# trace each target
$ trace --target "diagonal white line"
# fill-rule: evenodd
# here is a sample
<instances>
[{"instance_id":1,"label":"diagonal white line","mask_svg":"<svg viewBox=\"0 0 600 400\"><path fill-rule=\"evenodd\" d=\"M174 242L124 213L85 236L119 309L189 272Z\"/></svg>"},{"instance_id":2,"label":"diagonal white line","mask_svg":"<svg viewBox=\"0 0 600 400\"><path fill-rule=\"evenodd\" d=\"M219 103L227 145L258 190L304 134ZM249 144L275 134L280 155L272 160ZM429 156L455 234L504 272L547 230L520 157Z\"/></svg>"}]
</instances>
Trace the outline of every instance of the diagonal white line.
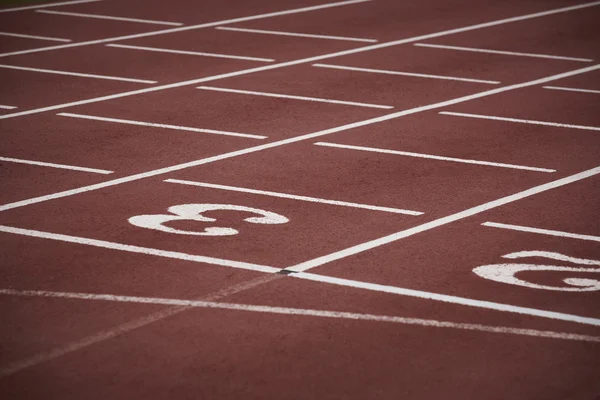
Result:
<instances>
[{"instance_id":1,"label":"diagonal white line","mask_svg":"<svg viewBox=\"0 0 600 400\"><path fill-rule=\"evenodd\" d=\"M184 23L149 20L132 18L122 17L93 14L70 12L57 11L45 10L37 10L36 13L43 13L47 14L68 16L88 18L98 19L113 20L118 21L131 22L161 25L180 26Z\"/></svg>"},{"instance_id":2,"label":"diagonal white line","mask_svg":"<svg viewBox=\"0 0 600 400\"><path fill-rule=\"evenodd\" d=\"M482 224L484 226L518 231L532 233L554 236L575 239L591 241L600 242L600 236L587 235L571 233L562 231L543 229L524 226L492 222L486 222Z\"/></svg>"},{"instance_id":3,"label":"diagonal white line","mask_svg":"<svg viewBox=\"0 0 600 400\"><path fill-rule=\"evenodd\" d=\"M135 79L131 78L118 77L102 75L91 74L63 71L18 66L2 64L0 64L0 68L19 70L52 74L80 77L99 79L120 81L138 83L145 83L152 84L157 83L156 81Z\"/></svg>"},{"instance_id":4,"label":"diagonal white line","mask_svg":"<svg viewBox=\"0 0 600 400\"><path fill-rule=\"evenodd\" d=\"M349 37L338 36L324 35L312 34L289 32L277 31L265 30L253 29L230 27L218 27L215 29L221 30L253 33L284 36L299 37L322 39L336 40L343 41L365 42L374 43L378 41L374 39L369 39Z\"/></svg>"},{"instance_id":5,"label":"diagonal white line","mask_svg":"<svg viewBox=\"0 0 600 400\"><path fill-rule=\"evenodd\" d=\"M39 36L23 34L8 32L0 32L0 36L4 36L15 37L33 39L50 41L65 42L71 42L71 40L69 39L58 38L52 37L43 36Z\"/></svg>"},{"instance_id":6,"label":"diagonal white line","mask_svg":"<svg viewBox=\"0 0 600 400\"><path fill-rule=\"evenodd\" d=\"M183 55L189 55L209 57L231 59L254 61L267 62L272 62L276 60L272 59L252 57L223 54L190 51L171 49L137 46L117 44L108 44L104 46L118 48L138 50L146 51L167 53Z\"/></svg>"},{"instance_id":7,"label":"diagonal white line","mask_svg":"<svg viewBox=\"0 0 600 400\"><path fill-rule=\"evenodd\" d=\"M61 164L28 160L20 159L5 157L0 157L0 161L19 163L39 166L48 167L86 172L101 174L109 174L113 173L113 171L98 169L76 166Z\"/></svg>"},{"instance_id":8,"label":"diagonal white line","mask_svg":"<svg viewBox=\"0 0 600 400\"><path fill-rule=\"evenodd\" d=\"M84 3L88 3L101 1L103 0L71 0L73 1L68 1L52 3L43 4L27 6L17 7L5 9L0 9L0 13L8 12L12 12L33 9L44 8L62 6L79 4Z\"/></svg>"},{"instance_id":9,"label":"diagonal white line","mask_svg":"<svg viewBox=\"0 0 600 400\"><path fill-rule=\"evenodd\" d=\"M17 108L18 107L5 105L0 105L0 109L6 109L8 110Z\"/></svg>"},{"instance_id":10,"label":"diagonal white line","mask_svg":"<svg viewBox=\"0 0 600 400\"><path fill-rule=\"evenodd\" d=\"M569 91L587 93L600 94L600 90L583 89L579 88L562 87L556 86L543 86L544 89L558 90L565 91Z\"/></svg>"}]
</instances>

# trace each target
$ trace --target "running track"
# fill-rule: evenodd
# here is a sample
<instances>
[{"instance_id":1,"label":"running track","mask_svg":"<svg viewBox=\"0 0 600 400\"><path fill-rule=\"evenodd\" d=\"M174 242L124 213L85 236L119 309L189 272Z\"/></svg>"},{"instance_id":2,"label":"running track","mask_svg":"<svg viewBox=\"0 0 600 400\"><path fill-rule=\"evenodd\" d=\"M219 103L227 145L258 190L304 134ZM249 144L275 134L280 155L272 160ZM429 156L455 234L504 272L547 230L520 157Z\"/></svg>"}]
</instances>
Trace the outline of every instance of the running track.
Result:
<instances>
[{"instance_id":1,"label":"running track","mask_svg":"<svg viewBox=\"0 0 600 400\"><path fill-rule=\"evenodd\" d=\"M317 0L170 0L79 0L0 9L0 93L1 155L0 394L7 399L593 399L600 397L600 206L600 2L580 3L568 0L483 2L479 1Z\"/></svg>"}]
</instances>

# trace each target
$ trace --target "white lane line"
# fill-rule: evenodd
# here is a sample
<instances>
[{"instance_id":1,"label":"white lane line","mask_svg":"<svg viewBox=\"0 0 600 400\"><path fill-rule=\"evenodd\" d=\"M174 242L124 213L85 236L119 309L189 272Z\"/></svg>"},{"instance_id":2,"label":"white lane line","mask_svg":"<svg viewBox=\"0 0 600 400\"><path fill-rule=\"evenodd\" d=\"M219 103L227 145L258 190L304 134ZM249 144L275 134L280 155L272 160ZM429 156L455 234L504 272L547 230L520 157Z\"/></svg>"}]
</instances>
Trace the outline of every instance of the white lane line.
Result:
<instances>
[{"instance_id":1,"label":"white lane line","mask_svg":"<svg viewBox=\"0 0 600 400\"><path fill-rule=\"evenodd\" d=\"M18 37L21 38L33 39L50 41L65 42L71 42L71 40L69 39L58 38L52 37L43 36L39 36L23 34L8 32L0 32L0 36Z\"/></svg>"},{"instance_id":2,"label":"white lane line","mask_svg":"<svg viewBox=\"0 0 600 400\"><path fill-rule=\"evenodd\" d=\"M486 222L482 224L484 226L518 231L532 233L541 234L560 237L583 240L591 241L600 242L600 236L586 235L582 234L578 234L561 231L536 228L518 225L505 224L501 223L491 222Z\"/></svg>"},{"instance_id":3,"label":"white lane line","mask_svg":"<svg viewBox=\"0 0 600 400\"><path fill-rule=\"evenodd\" d=\"M589 93L600 94L600 90L583 89L579 88L562 87L556 86L543 86L544 89L558 90L567 91L580 92L585 93Z\"/></svg>"},{"instance_id":4,"label":"white lane line","mask_svg":"<svg viewBox=\"0 0 600 400\"><path fill-rule=\"evenodd\" d=\"M551 59L574 61L585 62L592 62L595 60L583 58L578 58L559 56L542 54L528 53L496 50L476 48L453 46L440 45L421 43L417 43L413 46L434 48L463 51L484 53L505 55L518 56L538 58Z\"/></svg>"},{"instance_id":5,"label":"white lane line","mask_svg":"<svg viewBox=\"0 0 600 400\"><path fill-rule=\"evenodd\" d=\"M135 79L130 78L118 77L102 75L89 74L55 70L35 68L19 66L0 64L0 68L37 72L52 74L82 77L99 79L121 81L128 82L141 83L145 83L152 84L157 83L156 81Z\"/></svg>"},{"instance_id":6,"label":"white lane line","mask_svg":"<svg viewBox=\"0 0 600 400\"><path fill-rule=\"evenodd\" d=\"M346 287L350 287L386 293L437 301L454 304L519 314L565 321L595 326L600 326L600 319L556 312L492 302L459 297L410 289L378 284L333 277L301 272L303 273L290 274L291 277L296 278L332 284Z\"/></svg>"},{"instance_id":7,"label":"white lane line","mask_svg":"<svg viewBox=\"0 0 600 400\"><path fill-rule=\"evenodd\" d=\"M451 112L447 112L443 111L438 114L453 116L482 119L511 122L538 125L566 128L585 130L600 131L600 127L596 127L579 125L567 124L544 121L530 120L520 119L505 117L492 116L486 115L465 113Z\"/></svg>"},{"instance_id":8,"label":"white lane line","mask_svg":"<svg viewBox=\"0 0 600 400\"><path fill-rule=\"evenodd\" d=\"M348 145L326 142L318 142L313 145L337 148L372 152L404 156L437 160L471 164L491 166L505 168L551 173L556 172L556 170L543 168L533 167L518 165L476 160L456 158L409 152L386 149L369 147Z\"/></svg>"},{"instance_id":9,"label":"white lane line","mask_svg":"<svg viewBox=\"0 0 600 400\"><path fill-rule=\"evenodd\" d=\"M531 81L493 89L470 95L432 104L401 111L320 131L268 143L210 157L128 176L108 181L98 184L91 185L7 204L0 206L0 211L21 207L46 201L70 196L107 187L151 177L239 156L299 142L310 140L330 134L377 123L421 112L444 107L459 103L525 87L538 85L544 83L595 70L600 69L600 65L595 65ZM1 114L0 119L5 118Z\"/></svg>"},{"instance_id":10,"label":"white lane line","mask_svg":"<svg viewBox=\"0 0 600 400\"><path fill-rule=\"evenodd\" d=\"M375 43L378 41L374 39L355 38L353 37L334 36L326 35L312 34L289 32L277 31L265 30L253 29L230 27L218 27L215 29L221 30L252 33L265 34L285 36L300 37L322 39L336 40L343 41L365 42L370 43Z\"/></svg>"},{"instance_id":11,"label":"white lane line","mask_svg":"<svg viewBox=\"0 0 600 400\"><path fill-rule=\"evenodd\" d=\"M366 242L323 256L304 262L285 269L297 272L304 271L341 259L381 246L454 222L458 221L483 212L553 189L584 179L600 174L600 166L595 168L553 181L495 200L444 217L404 230L373 240Z\"/></svg>"},{"instance_id":12,"label":"white lane line","mask_svg":"<svg viewBox=\"0 0 600 400\"><path fill-rule=\"evenodd\" d=\"M183 55L189 55L209 57L231 59L254 61L267 62L272 62L276 60L272 59L242 56L214 53L198 52L181 50L149 47L127 45L117 44L108 44L104 46L110 47L128 49L156 52L176 54Z\"/></svg>"},{"instance_id":13,"label":"white lane line","mask_svg":"<svg viewBox=\"0 0 600 400\"><path fill-rule=\"evenodd\" d=\"M233 132L217 130L190 127L156 123L138 121L122 119L103 117L71 113L58 113L59 116L83 119L118 123L134 125L154 127L176 130L196 132L213 134L246 138L259 139L263 139L268 138L265 136L248 134Z\"/></svg>"},{"instance_id":14,"label":"white lane line","mask_svg":"<svg viewBox=\"0 0 600 400\"><path fill-rule=\"evenodd\" d=\"M197 89L231 93L253 95L267 97L280 98L318 102L330 103L343 105L347 105L371 108L386 109L392 109L394 106L379 105L338 100L319 98L300 96L271 93L234 89L203 86L199 86Z\"/></svg>"},{"instance_id":15,"label":"white lane line","mask_svg":"<svg viewBox=\"0 0 600 400\"><path fill-rule=\"evenodd\" d=\"M109 249L169 258L209 264L268 273L276 273L282 269L273 267L231 260L222 259L198 255L193 255L184 253L130 245L94 239L54 233L25 229L0 225L0 232L10 233L20 235L86 245Z\"/></svg>"},{"instance_id":16,"label":"white lane line","mask_svg":"<svg viewBox=\"0 0 600 400\"><path fill-rule=\"evenodd\" d=\"M192 308L208 308L226 310L288 315L331 318L364 321L394 323L439 328L449 328L493 333L523 335L544 338L572 340L591 342L600 342L600 337L578 334L498 326L452 322L429 319L409 318L396 316L335 311L295 308L220 302L211 301L132 296L105 294L47 291L35 290L0 289L0 295L72 299L94 301L103 301L127 303L163 305ZM0 372L0 376L5 375Z\"/></svg>"},{"instance_id":17,"label":"white lane line","mask_svg":"<svg viewBox=\"0 0 600 400\"><path fill-rule=\"evenodd\" d=\"M68 1L52 3L43 4L27 6L10 8L6 9L0 9L0 13L7 12L12 12L25 10L42 8L62 6L79 4L84 3L88 3L102 1L100 0L74 0L72 1Z\"/></svg>"},{"instance_id":18,"label":"white lane line","mask_svg":"<svg viewBox=\"0 0 600 400\"><path fill-rule=\"evenodd\" d=\"M318 63L312 65L315 67L326 68L362 72L395 75L415 77L448 80L461 81L466 82L490 84L497 84L502 83L498 81L482 80L477 79L465 78L446 76L425 74L404 72L387 70L364 68L345 66L329 64L324 64Z\"/></svg>"},{"instance_id":19,"label":"white lane line","mask_svg":"<svg viewBox=\"0 0 600 400\"><path fill-rule=\"evenodd\" d=\"M101 174L110 174L114 172L113 171L98 169L76 166L60 164L44 162L29 160L20 159L5 157L0 157L0 161L11 162L25 164L62 169Z\"/></svg>"},{"instance_id":20,"label":"white lane line","mask_svg":"<svg viewBox=\"0 0 600 400\"><path fill-rule=\"evenodd\" d=\"M18 107L5 105L0 105L0 109L8 109L8 110L17 108Z\"/></svg>"},{"instance_id":21,"label":"white lane line","mask_svg":"<svg viewBox=\"0 0 600 400\"><path fill-rule=\"evenodd\" d=\"M141 19L122 17L92 14L71 12L58 11L46 10L37 10L36 13L43 13L47 14L68 16L88 18L120 21L142 23L159 25L180 26L184 25L183 23L162 21L151 20Z\"/></svg>"},{"instance_id":22,"label":"white lane line","mask_svg":"<svg viewBox=\"0 0 600 400\"><path fill-rule=\"evenodd\" d=\"M283 193L245 188L222 185L200 182L175 179L168 179L164 181L166 182L194 186L211 188L232 191L255 194L310 202L342 206L378 211L416 216L424 214L423 212L385 207L375 206L349 202L333 200Z\"/></svg>"}]
</instances>

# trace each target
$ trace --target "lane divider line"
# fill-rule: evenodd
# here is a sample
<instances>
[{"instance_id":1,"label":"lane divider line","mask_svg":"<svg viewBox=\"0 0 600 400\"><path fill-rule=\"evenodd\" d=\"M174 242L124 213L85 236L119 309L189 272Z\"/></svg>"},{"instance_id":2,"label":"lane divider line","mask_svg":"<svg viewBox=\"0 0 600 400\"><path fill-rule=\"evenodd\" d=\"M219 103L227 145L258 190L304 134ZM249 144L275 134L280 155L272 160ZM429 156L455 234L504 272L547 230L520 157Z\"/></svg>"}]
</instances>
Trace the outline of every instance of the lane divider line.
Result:
<instances>
[{"instance_id":1,"label":"lane divider line","mask_svg":"<svg viewBox=\"0 0 600 400\"><path fill-rule=\"evenodd\" d=\"M317 63L311 65L315 67L343 70L362 72L383 74L425 78L447 80L459 81L475 83L494 84L500 84L501 82L497 81L485 80L447 76L426 74L406 72L386 70L356 67Z\"/></svg>"},{"instance_id":2,"label":"lane divider line","mask_svg":"<svg viewBox=\"0 0 600 400\"><path fill-rule=\"evenodd\" d=\"M401 214L415 216L423 215L423 212L387 207L376 206L357 203L334 200L325 199L306 196L276 192L238 187L192 181L176 179L167 179L163 182L217 189L231 191L254 194L302 201L325 204L363 209Z\"/></svg>"},{"instance_id":3,"label":"lane divider line","mask_svg":"<svg viewBox=\"0 0 600 400\"><path fill-rule=\"evenodd\" d=\"M156 81L148 80L135 79L131 78L117 77L112 76L91 74L71 72L37 68L18 66L12 65L0 64L0 68L44 73L62 75L80 77L109 80L129 82L138 83L142 83L153 84L157 83Z\"/></svg>"},{"instance_id":4,"label":"lane divider line","mask_svg":"<svg viewBox=\"0 0 600 400\"><path fill-rule=\"evenodd\" d=\"M583 89L579 88L562 87L558 86L543 86L544 89L556 90L577 92L588 93L600 94L600 90Z\"/></svg>"},{"instance_id":5,"label":"lane divider line","mask_svg":"<svg viewBox=\"0 0 600 400\"><path fill-rule=\"evenodd\" d=\"M490 227L532 233L554 236L575 239L591 241L600 242L600 236L587 235L583 234L578 234L561 231L544 229L529 227L525 226L508 224L493 222L486 222L480 225Z\"/></svg>"},{"instance_id":6,"label":"lane divider line","mask_svg":"<svg viewBox=\"0 0 600 400\"><path fill-rule=\"evenodd\" d=\"M18 107L5 105L0 105L0 109L6 109L8 110L17 108Z\"/></svg>"},{"instance_id":7,"label":"lane divider line","mask_svg":"<svg viewBox=\"0 0 600 400\"><path fill-rule=\"evenodd\" d=\"M445 161L461 163L481 165L530 171L550 173L556 172L556 170L552 169L533 167L511 164L475 160L441 156L410 152L387 149L359 146L341 144L328 142L318 142L313 145L327 147L363 151L412 157Z\"/></svg>"},{"instance_id":8,"label":"lane divider line","mask_svg":"<svg viewBox=\"0 0 600 400\"><path fill-rule=\"evenodd\" d=\"M239 32L256 33L260 34L277 35L283 36L302 37L306 38L327 39L332 40L347 41L362 42L375 43L379 41L372 39L357 38L351 37L335 36L327 35L311 34L291 32L264 30L243 28L229 27L218 27L214 29L222 30Z\"/></svg>"},{"instance_id":9,"label":"lane divider line","mask_svg":"<svg viewBox=\"0 0 600 400\"><path fill-rule=\"evenodd\" d=\"M13 12L33 9L53 7L79 4L97 2L103 0L74 0L70 1L67 1L51 3L35 5L26 6L3 9L0 9L0 13L9 12Z\"/></svg>"},{"instance_id":10,"label":"lane divider line","mask_svg":"<svg viewBox=\"0 0 600 400\"><path fill-rule=\"evenodd\" d=\"M568 124L543 121L520 119L505 117L491 116L487 115L464 113L443 111L438 114L452 116L482 119L511 122L528 124L537 125L557 127L574 129L585 130L600 131L600 127L596 127L579 125Z\"/></svg>"},{"instance_id":11,"label":"lane divider line","mask_svg":"<svg viewBox=\"0 0 600 400\"><path fill-rule=\"evenodd\" d=\"M17 163L54 168L72 170L77 171L94 173L101 174L112 174L114 171L84 167L53 163L21 159L5 157L0 157L0 161L10 162Z\"/></svg>"},{"instance_id":12,"label":"lane divider line","mask_svg":"<svg viewBox=\"0 0 600 400\"><path fill-rule=\"evenodd\" d=\"M106 47L107 47L138 50L156 52L168 53L182 55L189 55L209 57L229 59L244 60L250 61L269 62L274 62L274 59L263 58L243 56L214 53L199 52L182 50L161 48L138 46L118 44L107 44Z\"/></svg>"},{"instance_id":13,"label":"lane divider line","mask_svg":"<svg viewBox=\"0 0 600 400\"><path fill-rule=\"evenodd\" d=\"M107 122L153 127L176 130L204 133L237 137L257 139L266 139L267 136L249 134L218 130L198 128L157 123L146 122L131 120L104 117L80 114L72 113L59 113L58 116Z\"/></svg>"},{"instance_id":14,"label":"lane divider line","mask_svg":"<svg viewBox=\"0 0 600 400\"><path fill-rule=\"evenodd\" d=\"M551 59L572 61L587 62L593 62L593 59L579 58L559 56L542 54L528 53L496 50L476 48L456 46L438 45L434 44L420 43L416 43L414 46L461 51L494 54L517 56L537 58Z\"/></svg>"},{"instance_id":15,"label":"lane divider line","mask_svg":"<svg viewBox=\"0 0 600 400\"><path fill-rule=\"evenodd\" d=\"M33 39L49 41L64 42L69 42L73 41L71 39L67 39L51 37L43 36L39 36L24 34L8 32L0 32L0 36L5 36L22 38Z\"/></svg>"},{"instance_id":16,"label":"lane divider line","mask_svg":"<svg viewBox=\"0 0 600 400\"><path fill-rule=\"evenodd\" d=\"M161 25L180 26L184 25L183 23L151 20L132 18L113 16L94 14L82 13L70 12L47 10L36 10L37 13L51 14L54 15L69 16L87 18L99 19L119 21Z\"/></svg>"},{"instance_id":17,"label":"lane divider line","mask_svg":"<svg viewBox=\"0 0 600 400\"><path fill-rule=\"evenodd\" d=\"M280 98L317 102L329 103L362 107L384 109L392 109L394 106L381 105L337 100L320 98L301 96L262 92L215 87L205 86L200 86L196 89L231 93L251 95L267 97Z\"/></svg>"}]
</instances>

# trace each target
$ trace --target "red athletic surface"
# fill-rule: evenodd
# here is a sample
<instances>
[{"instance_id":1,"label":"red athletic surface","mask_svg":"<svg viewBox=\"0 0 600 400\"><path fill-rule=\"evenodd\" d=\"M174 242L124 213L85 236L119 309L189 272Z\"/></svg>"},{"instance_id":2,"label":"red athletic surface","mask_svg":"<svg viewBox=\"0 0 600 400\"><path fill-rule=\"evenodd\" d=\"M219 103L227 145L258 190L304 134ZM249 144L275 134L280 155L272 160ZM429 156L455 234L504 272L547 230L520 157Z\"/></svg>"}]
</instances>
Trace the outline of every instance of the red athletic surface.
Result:
<instances>
[{"instance_id":1,"label":"red athletic surface","mask_svg":"<svg viewBox=\"0 0 600 400\"><path fill-rule=\"evenodd\" d=\"M581 268L577 271L522 271L515 275L519 280L558 289L571 288L569 277L597 281L600 262L600 176L593 175L381 245L337 257L333 254L536 187L600 167L600 71L592 68L600 58L600 5L562 12L291 65L278 64L581 4L571 0L481 2L373 0L281 15L265 14L326 4L327 0L169 0L105 0L40 9L206 26L123 39L113 38L179 28L175 26L40 13L33 9L0 13L0 32L68 39L64 42L0 35L0 157L112 171L104 174L0 160L0 397L10 399L475 399L595 400L600 398L600 291L577 292L534 288L485 279L472 271L482 265L514 263ZM197 232L214 225L239 230L233 236L193 236L143 228L127 221L133 216L168 214L167 208L184 204L228 204L274 212L290 220L282 224L254 224L242 220L253 213L218 210L204 213L218 222L178 221L165 224L172 228ZM175 183L167 179L204 183L421 212L419 216ZM378 117L586 68L590 71L390 119L360 124ZM320 142L555 170L544 172L316 145ZM385 109L201 90L201 86L290 95L394 107ZM65 113L265 136L261 139L67 117ZM308 280L295 273L271 273L330 256L307 273L365 283L368 288ZM114 44L273 59L269 62L134 50L105 46ZM221 30L217 26L369 39L374 42L344 41ZM257 311L150 304L163 299L268 307ZM321 68L314 63L499 82L488 83ZM581 61L423 47L421 43L585 59ZM474 301L474 306L381 291L382 286ZM5 65L151 81L155 84L7 69ZM484 226L487 221L581 235L568 237ZM514 312L508 305L588 319L596 324ZM441 111L564 124L555 126L443 115ZM502 256L523 251L538 251L570 257L568 261L538 257L510 260ZM179 168L171 167L268 144L268 148ZM267 66L274 68L226 77L214 76ZM544 85L584 89L593 93L544 89ZM51 195L100 183L106 184L59 197ZM322 311L356 314L332 318L315 315ZM101 300L80 297L98 295L124 296ZM316 138L302 135L340 128ZM382 322L374 316L406 318ZM489 302L502 305L502 310L487 308ZM259 14L254 20L226 22Z\"/></svg>"}]
</instances>

